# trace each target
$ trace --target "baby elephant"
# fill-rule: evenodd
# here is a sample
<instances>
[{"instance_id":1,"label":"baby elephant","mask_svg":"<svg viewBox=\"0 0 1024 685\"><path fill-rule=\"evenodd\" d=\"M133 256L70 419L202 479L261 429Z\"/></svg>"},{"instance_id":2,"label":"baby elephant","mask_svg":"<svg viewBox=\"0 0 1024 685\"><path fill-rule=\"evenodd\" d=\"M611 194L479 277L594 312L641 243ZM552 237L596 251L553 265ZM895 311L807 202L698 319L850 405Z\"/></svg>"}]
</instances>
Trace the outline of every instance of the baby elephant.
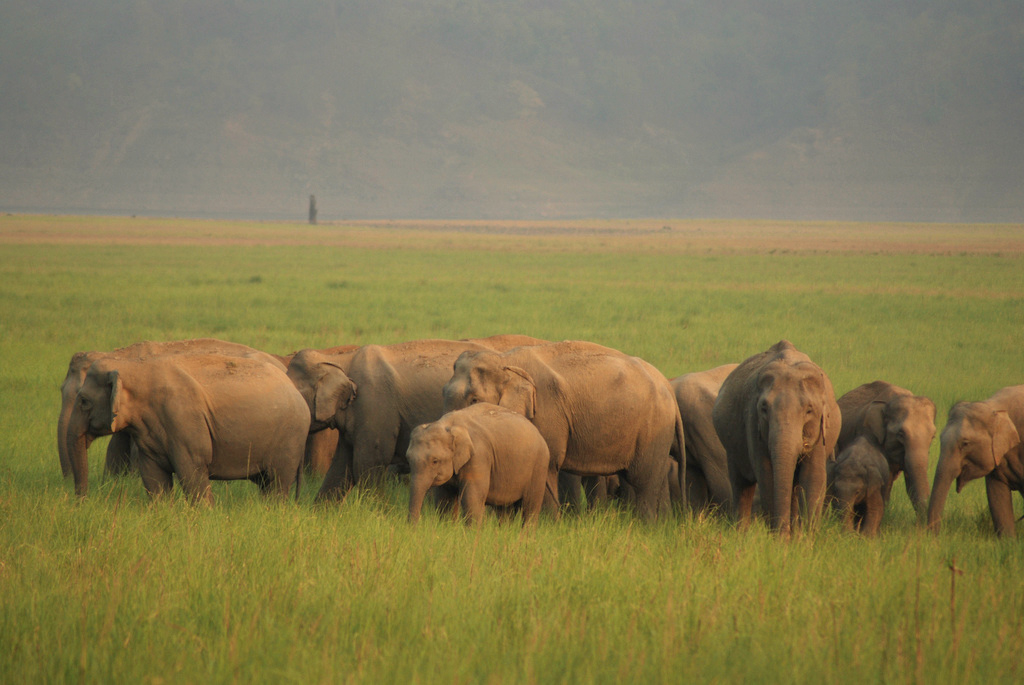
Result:
<instances>
[{"instance_id":1,"label":"baby elephant","mask_svg":"<svg viewBox=\"0 0 1024 685\"><path fill-rule=\"evenodd\" d=\"M891 480L888 462L876 443L864 436L859 436L838 455L834 463L828 463L828 492L834 509L839 512L845 526L851 530L859 530L863 535L872 536L877 534L890 492Z\"/></svg>"},{"instance_id":2,"label":"baby elephant","mask_svg":"<svg viewBox=\"0 0 1024 685\"><path fill-rule=\"evenodd\" d=\"M434 485L457 484L461 505L468 522L480 525L487 505L502 507L521 501L523 525L536 523L543 502L550 459L549 447L535 426L521 414L492 404L478 403L466 408L449 412L436 422L418 426L412 431L407 456L410 467L410 489L409 522L416 522L419 518L425 494Z\"/></svg>"}]
</instances>

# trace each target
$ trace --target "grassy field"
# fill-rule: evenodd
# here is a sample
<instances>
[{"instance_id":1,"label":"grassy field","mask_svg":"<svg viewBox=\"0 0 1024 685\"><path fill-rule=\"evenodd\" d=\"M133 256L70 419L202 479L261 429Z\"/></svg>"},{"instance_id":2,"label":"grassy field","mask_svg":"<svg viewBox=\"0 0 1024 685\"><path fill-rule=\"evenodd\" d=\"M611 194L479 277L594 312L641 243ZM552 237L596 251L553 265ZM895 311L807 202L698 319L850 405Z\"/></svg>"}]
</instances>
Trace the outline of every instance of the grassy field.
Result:
<instances>
[{"instance_id":1,"label":"grassy field","mask_svg":"<svg viewBox=\"0 0 1024 685\"><path fill-rule=\"evenodd\" d=\"M783 543L758 526L742 534L723 518L685 516L646 526L616 508L550 521L529 532L488 520L479 532L427 515L415 530L405 524L406 494L397 482L381 491L357 490L340 506L315 507L313 478L297 503L265 502L248 483L215 483L215 508L192 508L178 498L150 503L137 477L101 481L102 440L91 449L91 497L77 502L61 477L54 443L60 383L74 351L110 349L136 341L215 336L282 354L306 347L518 332L548 339L588 339L645 357L669 377L742 359L786 337L825 368L839 394L878 377L933 397L941 427L953 401L984 398L1002 386L1024 383L1024 233L1020 226L811 224L740 222L384 223L327 225L0 215L0 590L1 680L8 682L682 682L1021 682L1024 605L1022 541L994 539L981 481L950 497L940 536L918 530L903 486L898 482L878 540L845 534L829 519L818 532Z\"/></svg>"}]
</instances>

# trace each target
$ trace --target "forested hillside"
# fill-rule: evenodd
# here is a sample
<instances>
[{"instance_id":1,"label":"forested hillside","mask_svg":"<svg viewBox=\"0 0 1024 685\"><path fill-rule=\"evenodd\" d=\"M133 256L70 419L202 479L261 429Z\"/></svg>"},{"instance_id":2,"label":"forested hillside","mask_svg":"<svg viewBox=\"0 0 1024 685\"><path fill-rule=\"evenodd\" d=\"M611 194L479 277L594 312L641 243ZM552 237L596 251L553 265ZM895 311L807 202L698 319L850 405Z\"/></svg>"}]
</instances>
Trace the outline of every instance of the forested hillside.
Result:
<instances>
[{"instance_id":1,"label":"forested hillside","mask_svg":"<svg viewBox=\"0 0 1024 685\"><path fill-rule=\"evenodd\" d=\"M600 0L267 0L259 3L236 0L7 0L0 9L0 209L302 218L310 193L316 193L322 220L364 217L468 217L679 216L1015 221L1024 218L1024 5L1018 0L856 0L702 1Z\"/></svg>"}]
</instances>

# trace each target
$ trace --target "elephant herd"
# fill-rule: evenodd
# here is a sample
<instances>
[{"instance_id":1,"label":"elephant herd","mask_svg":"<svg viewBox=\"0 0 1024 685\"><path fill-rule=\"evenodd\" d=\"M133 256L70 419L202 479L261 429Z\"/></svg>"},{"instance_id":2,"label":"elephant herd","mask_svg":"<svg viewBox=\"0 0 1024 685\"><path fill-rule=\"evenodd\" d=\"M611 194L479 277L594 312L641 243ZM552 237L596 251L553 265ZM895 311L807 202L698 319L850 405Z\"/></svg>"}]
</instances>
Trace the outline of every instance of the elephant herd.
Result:
<instances>
[{"instance_id":1,"label":"elephant herd","mask_svg":"<svg viewBox=\"0 0 1024 685\"><path fill-rule=\"evenodd\" d=\"M643 359L585 341L550 342L516 334L478 339L412 341L390 345L344 346L277 356L243 345L212 339L138 343L109 352L79 352L72 357L61 389L62 403L57 432L61 468L82 497L88 490L88 447L95 437L109 435L106 472L138 471L150 496L170 491L175 476L190 500L212 502L210 480L252 480L265 492L286 495L308 468L324 474L317 501L339 500L356 484L372 482L390 472L409 473L409 520L416 521L429 491L440 510L462 511L469 521L479 523L488 506L498 511L520 508L524 524L534 523L544 508L557 514L563 502L578 504L581 486L590 505L607 495L625 499L644 521L667 515L673 506L732 512L742 528L758 513L781 535L818 518L829 501L847 527L871 536L877 532L894 482L901 472L917 515L937 532L949 487L985 476L991 515L998 535L1014 535L1012 492L1024 490L1024 385L1004 388L987 400L954 404L940 438L940 454L932 489L928 482L928 453L936 432L934 402L881 380L862 385L837 398L826 372L786 340L739 363L686 374L670 380Z\"/></svg>"}]
</instances>

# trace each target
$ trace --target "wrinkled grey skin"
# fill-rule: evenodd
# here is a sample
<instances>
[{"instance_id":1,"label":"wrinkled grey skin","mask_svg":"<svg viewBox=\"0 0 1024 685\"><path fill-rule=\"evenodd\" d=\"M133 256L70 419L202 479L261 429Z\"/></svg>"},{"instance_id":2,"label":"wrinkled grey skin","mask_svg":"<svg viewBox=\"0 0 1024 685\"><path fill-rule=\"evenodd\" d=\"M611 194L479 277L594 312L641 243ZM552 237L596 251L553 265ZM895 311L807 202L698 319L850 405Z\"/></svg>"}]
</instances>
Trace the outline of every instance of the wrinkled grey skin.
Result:
<instances>
[{"instance_id":1,"label":"wrinkled grey skin","mask_svg":"<svg viewBox=\"0 0 1024 685\"><path fill-rule=\"evenodd\" d=\"M412 432L407 457L410 469L410 490L409 521L415 523L419 519L424 498L429 489L448 484L457 487L457 499L468 522L478 525L482 522L486 506L505 507L519 503L522 510L524 527L536 523L543 503L550 464L550 455L546 442L531 422L520 414L494 405L480 403L446 414L438 421L416 427Z\"/></svg>"},{"instance_id":2,"label":"wrinkled grey skin","mask_svg":"<svg viewBox=\"0 0 1024 685\"><path fill-rule=\"evenodd\" d=\"M940 527L942 513L948 492L955 479L958 494L967 482L985 477L988 502L996 533L1001 536L1013 536L1015 532L1012 491L1024 492L1024 447L1020 441L1024 431L1024 385L1004 387L985 401L957 403L950 409L947 422L940 436L940 456L936 468L928 510L928 528L936 533Z\"/></svg>"},{"instance_id":3,"label":"wrinkled grey skin","mask_svg":"<svg viewBox=\"0 0 1024 685\"><path fill-rule=\"evenodd\" d=\"M684 426L687 459L685 476L686 494L684 499L677 489L673 489L673 500L685 503L691 510L700 511L711 507L726 511L732 506L732 489L729 478L727 454L714 428L712 413L722 384L727 377L739 364L726 364L704 371L690 373L679 376L670 381L673 388Z\"/></svg>"},{"instance_id":4,"label":"wrinkled grey skin","mask_svg":"<svg viewBox=\"0 0 1024 685\"><path fill-rule=\"evenodd\" d=\"M72 356L61 390L62 403L57 427L58 454L62 472L65 478L72 477L71 461L66 448L68 441L68 423L75 399L93 362L101 359L124 360L140 360L157 356L172 355L218 354L259 359L277 365L283 370L285 366L278 358L245 345L209 338L162 342L143 341L109 352L78 352ZM129 436L120 432L112 435L107 447L105 469L106 475L121 475L131 470L131 456L132 448Z\"/></svg>"},{"instance_id":5,"label":"wrinkled grey skin","mask_svg":"<svg viewBox=\"0 0 1024 685\"><path fill-rule=\"evenodd\" d=\"M828 482L828 497L846 528L852 531L856 530L867 536L877 535L890 494L892 483L889 463L876 441L863 434L855 439L841 451L834 462L829 462L827 466Z\"/></svg>"},{"instance_id":6,"label":"wrinkled grey skin","mask_svg":"<svg viewBox=\"0 0 1024 685\"><path fill-rule=\"evenodd\" d=\"M895 479L903 472L908 495L920 519L925 517L930 491L927 470L930 446L936 432L935 422L936 410L934 403L926 397L916 396L910 391L883 381L876 381L853 389L837 400L842 416L842 426L836 448L839 453L861 436L870 438L881 451L889 464L889 483L886 489L886 498Z\"/></svg>"},{"instance_id":7,"label":"wrinkled grey skin","mask_svg":"<svg viewBox=\"0 0 1024 685\"><path fill-rule=\"evenodd\" d=\"M131 360L98 358L90 367L75 398L68 422L67 445L78 496L88 494L88 446L95 437L123 431L129 435L137 452L136 464L147 492L154 497L172 489L175 474L190 500L212 502L210 480L248 479L258 483L264 491L285 495L300 474L309 418L307 406L279 365L264 360L215 354L181 354Z\"/></svg>"},{"instance_id":8,"label":"wrinkled grey skin","mask_svg":"<svg viewBox=\"0 0 1024 685\"><path fill-rule=\"evenodd\" d=\"M504 335L476 340L457 341L441 340L420 340L384 346L369 345L337 354L327 354L313 350L303 350L294 355L288 364L288 374L310 409L310 432L315 433L331 427L339 432L336 451L317 495L317 501L337 501L357 482L381 477L389 467L404 471L407 467L406 455L411 432L415 426L439 419L443 413L442 387L450 377L455 359L466 350L486 351L502 345L524 345L539 341L527 336Z\"/></svg>"},{"instance_id":9,"label":"wrinkled grey skin","mask_svg":"<svg viewBox=\"0 0 1024 685\"><path fill-rule=\"evenodd\" d=\"M771 528L787 536L799 520L801 505L806 505L806 514L812 521L821 515L826 487L826 462L833 455L841 424L841 417L831 382L821 369L788 341L783 340L762 353L750 357L729 374L723 383L712 413L715 429L726 451L733 496L733 508L740 525L745 527L749 523L756 485Z\"/></svg>"},{"instance_id":10,"label":"wrinkled grey skin","mask_svg":"<svg viewBox=\"0 0 1024 685\"><path fill-rule=\"evenodd\" d=\"M683 428L669 383L659 371L645 361L593 343L575 340L514 349L502 354L491 352L467 352L457 359L451 379L443 388L445 410L461 409L478 402L488 402L512 409L532 420L546 440L552 456L553 469L549 472L549 492L556 492L558 468L582 476L617 476L633 489L636 510L643 519L652 520L669 511L667 475L673 458L683 463Z\"/></svg>"}]
</instances>

